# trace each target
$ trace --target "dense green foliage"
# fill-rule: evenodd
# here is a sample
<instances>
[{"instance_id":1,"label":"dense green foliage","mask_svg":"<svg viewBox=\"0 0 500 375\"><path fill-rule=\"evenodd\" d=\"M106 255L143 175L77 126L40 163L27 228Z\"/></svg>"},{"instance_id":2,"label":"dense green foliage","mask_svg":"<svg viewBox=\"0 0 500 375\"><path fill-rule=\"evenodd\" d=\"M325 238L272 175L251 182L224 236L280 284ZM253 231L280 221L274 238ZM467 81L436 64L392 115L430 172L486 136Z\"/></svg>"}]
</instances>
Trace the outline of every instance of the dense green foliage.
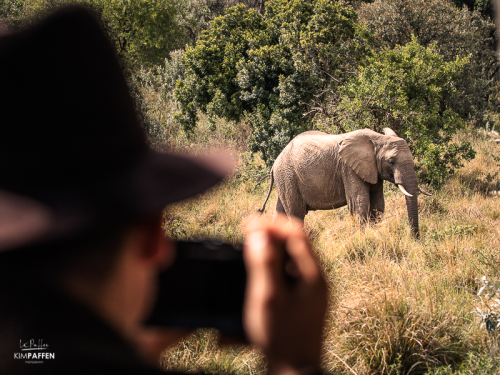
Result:
<instances>
[{"instance_id":1,"label":"dense green foliage","mask_svg":"<svg viewBox=\"0 0 500 375\"><path fill-rule=\"evenodd\" d=\"M28 1L16 0L1 0L15 12L11 12L9 17L5 17L12 27L24 26L33 22L59 7L69 4L81 4L89 7L97 14L103 26L114 45L124 65L128 70L133 71L142 66L150 66L162 64L169 55L170 51L184 47L187 39L179 24L183 0L32 0Z\"/></svg>"},{"instance_id":2,"label":"dense green foliage","mask_svg":"<svg viewBox=\"0 0 500 375\"><path fill-rule=\"evenodd\" d=\"M475 157L469 143L452 142L454 133L464 125L466 119L473 118L480 123L485 118L495 85L492 80L498 67L493 48L492 24L467 9L458 10L452 3L435 0L387 0L361 6L360 13L378 39L374 41L360 26L353 10L337 3L272 0L267 2L264 16L240 6L229 10L227 15L216 19L185 56L186 79L178 83L176 94L181 110L176 117L187 132L192 131L196 124L198 111L206 113L214 121L218 116L229 120L250 122L252 135L249 141L250 151L260 152L269 166L293 136L302 131L315 127L345 131L366 127L379 131L386 126L391 127L408 142L418 162L421 177L436 186L441 185L463 161ZM370 41L375 53L366 46Z\"/></svg>"},{"instance_id":3,"label":"dense green foliage","mask_svg":"<svg viewBox=\"0 0 500 375\"><path fill-rule=\"evenodd\" d=\"M184 47L186 40L178 24L177 16L182 5L181 1L173 0L81 0L88 4L101 15L102 23L116 46L120 56L132 66L161 64L171 51Z\"/></svg>"},{"instance_id":4,"label":"dense green foliage","mask_svg":"<svg viewBox=\"0 0 500 375\"><path fill-rule=\"evenodd\" d=\"M264 12L265 0L185 0L180 13L179 24L182 30L188 39L190 45L194 44L201 34L201 32L209 28L209 23L217 17L225 14L227 9L235 6L241 4L260 13Z\"/></svg>"},{"instance_id":5,"label":"dense green foliage","mask_svg":"<svg viewBox=\"0 0 500 375\"><path fill-rule=\"evenodd\" d=\"M408 141L416 159L420 177L438 187L464 161L475 155L468 145L453 139L455 132L466 123L493 128L500 122L500 86L498 82L500 67L495 51L494 25L487 17L491 9L491 0L356 0L341 2L320 0L0 0L0 21L14 29L30 23L57 7L72 2L85 4L94 9L117 49L127 73L144 126L154 144L167 143L183 129L186 135L193 134L200 113L206 114L215 131L219 119L236 122L234 129L251 128L250 137L243 142L251 153L259 153L269 166L293 136L305 130L316 129L334 132L366 127L379 131L387 125Z\"/></svg>"},{"instance_id":6,"label":"dense green foliage","mask_svg":"<svg viewBox=\"0 0 500 375\"><path fill-rule=\"evenodd\" d=\"M348 131L363 128L370 128L380 132L387 125L400 136L407 140L420 168L425 170L427 181L437 187L443 183L464 160L470 160L475 155L468 142L452 142L453 135L466 124L453 109L450 103L457 92L454 84L469 59L464 58L449 62L444 61L443 57L435 51L435 44L424 48L414 39L405 46L382 51L369 58L366 67L362 67L359 74L347 85L345 94L337 109L342 127Z\"/></svg>"},{"instance_id":7,"label":"dense green foliage","mask_svg":"<svg viewBox=\"0 0 500 375\"><path fill-rule=\"evenodd\" d=\"M197 111L206 112L213 121L217 116L236 121L247 120L252 128L252 135L249 141L250 151L260 151L268 166L293 136L307 129L315 113L325 111L325 105L340 85L347 81L348 74L366 54L363 30L358 26L356 13L343 5L322 0L307 2L300 0L272 0L266 3L266 11L263 16L253 10L240 6L229 9L226 15L215 19L208 30L203 33L194 47L187 49L184 62L186 70L184 80L178 83L176 94L181 110L177 117L187 132L192 131L196 124Z\"/></svg>"},{"instance_id":8,"label":"dense green foliage","mask_svg":"<svg viewBox=\"0 0 500 375\"><path fill-rule=\"evenodd\" d=\"M134 97L139 116L144 129L149 136L150 143L156 147L163 148L169 144L174 133L176 133L178 126L174 125L173 116L174 108L173 91L176 81L183 78L183 71L180 61L184 53L181 49L172 52L162 65L157 65L151 68L145 68L143 67L130 77L129 84Z\"/></svg>"},{"instance_id":9,"label":"dense green foliage","mask_svg":"<svg viewBox=\"0 0 500 375\"><path fill-rule=\"evenodd\" d=\"M457 57L461 58L468 57L470 63L465 66L456 82L457 91L451 103L454 110L463 118L473 118L477 124L483 125L488 110L499 105L491 102L492 96L497 90L497 83L499 66L495 50L494 29L494 23L481 17L480 12L472 12L466 7L460 10L455 7L451 2L440 0L384 0L362 6L359 12L362 19L367 22L367 27L376 34L379 49L388 48L392 49L410 43L413 34L421 45L426 47L435 44L433 49L442 55L445 61L454 61Z\"/></svg>"},{"instance_id":10,"label":"dense green foliage","mask_svg":"<svg viewBox=\"0 0 500 375\"><path fill-rule=\"evenodd\" d=\"M20 18L22 13L24 2L23 0L0 0L0 22L4 23L6 27L19 27L20 22Z\"/></svg>"},{"instance_id":11,"label":"dense green foliage","mask_svg":"<svg viewBox=\"0 0 500 375\"><path fill-rule=\"evenodd\" d=\"M496 0L453 0L453 4L459 8L466 7L470 10L476 10L481 13L482 16L486 18L493 18L494 12L494 7L493 2Z\"/></svg>"}]
</instances>

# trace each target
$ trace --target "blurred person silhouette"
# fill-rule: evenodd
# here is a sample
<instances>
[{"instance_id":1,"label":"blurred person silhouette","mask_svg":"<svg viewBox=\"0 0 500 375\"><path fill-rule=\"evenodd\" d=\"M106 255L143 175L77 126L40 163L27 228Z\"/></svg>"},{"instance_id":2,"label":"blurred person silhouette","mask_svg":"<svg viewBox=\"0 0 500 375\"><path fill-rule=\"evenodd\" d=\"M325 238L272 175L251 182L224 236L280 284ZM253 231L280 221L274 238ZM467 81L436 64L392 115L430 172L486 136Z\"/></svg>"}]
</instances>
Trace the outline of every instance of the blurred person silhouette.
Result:
<instances>
[{"instance_id":1,"label":"blurred person silhouette","mask_svg":"<svg viewBox=\"0 0 500 375\"><path fill-rule=\"evenodd\" d=\"M162 228L162 211L168 204L196 195L215 185L231 172L232 166L225 157L179 155L154 151L148 147L136 115L131 97L114 51L93 15L84 8L73 6L58 11L30 28L0 36L0 374L44 373L49 374L144 374L163 373L155 366L162 351L186 333L169 327L146 327L142 324L155 302L158 273L172 262L175 252L172 240L165 237ZM244 254L247 282L243 315L245 331L249 343L259 346L267 357L269 372L273 374L313 374L319 372L322 328L326 305L326 286L304 233L295 227L256 221L247 227ZM286 251L295 265L296 283L292 286L284 282L282 266Z\"/></svg>"}]
</instances>

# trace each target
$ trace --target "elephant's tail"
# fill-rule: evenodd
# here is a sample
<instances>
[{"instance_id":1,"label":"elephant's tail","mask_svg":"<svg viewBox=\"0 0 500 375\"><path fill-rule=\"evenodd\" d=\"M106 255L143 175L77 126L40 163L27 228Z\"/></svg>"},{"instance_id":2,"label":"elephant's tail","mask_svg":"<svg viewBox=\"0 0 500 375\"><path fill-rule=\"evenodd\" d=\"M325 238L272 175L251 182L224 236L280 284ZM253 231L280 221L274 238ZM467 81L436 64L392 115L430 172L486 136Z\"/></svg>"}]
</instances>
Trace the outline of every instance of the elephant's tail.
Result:
<instances>
[{"instance_id":1,"label":"elephant's tail","mask_svg":"<svg viewBox=\"0 0 500 375\"><path fill-rule=\"evenodd\" d=\"M270 174L271 180L269 190L266 199L261 208L256 211L261 214L263 214L264 213L266 204L271 194L272 189L274 181L274 178L273 171L271 168Z\"/></svg>"}]
</instances>

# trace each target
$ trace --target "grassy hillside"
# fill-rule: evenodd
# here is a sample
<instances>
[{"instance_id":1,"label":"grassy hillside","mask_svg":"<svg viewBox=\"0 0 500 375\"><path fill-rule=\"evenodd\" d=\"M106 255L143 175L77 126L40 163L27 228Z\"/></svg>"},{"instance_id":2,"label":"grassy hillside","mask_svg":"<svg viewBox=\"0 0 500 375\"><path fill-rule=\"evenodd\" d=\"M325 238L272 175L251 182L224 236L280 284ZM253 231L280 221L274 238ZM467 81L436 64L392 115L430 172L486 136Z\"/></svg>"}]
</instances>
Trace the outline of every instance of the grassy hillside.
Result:
<instances>
[{"instance_id":1,"label":"grassy hillside","mask_svg":"<svg viewBox=\"0 0 500 375\"><path fill-rule=\"evenodd\" d=\"M410 373L461 374L484 373L495 364L490 353L494 348L495 336L488 333L475 311L477 307L485 309L477 295L478 285L476 280L484 275L493 280L500 277L500 200L489 194L489 190L497 190L500 148L480 132L472 131L459 135L470 140L478 154L476 158L458 171L457 175L431 197L419 196L421 240L416 240L410 235L404 198L395 187L386 185L386 212L380 222L364 227L351 217L346 207L337 210L312 212L306 216L305 225L330 286L330 307L325 329L323 367L329 374L405 374ZM166 216L165 231L174 238L216 237L231 242L242 242L241 220L261 206L267 193L269 179L258 185L241 177L246 169L242 166L238 174L207 194L171 207ZM200 331L165 354L162 363L168 369L194 369L212 372L222 371L235 374L264 373L265 364L259 352L247 347L218 348L216 332ZM195 152L221 143L221 139L201 127L199 131L206 135L202 143L184 143ZM236 153L241 147L241 139L228 137L226 146ZM274 189L265 214L271 216L277 195ZM229 124L218 124L221 131Z\"/></svg>"}]
</instances>

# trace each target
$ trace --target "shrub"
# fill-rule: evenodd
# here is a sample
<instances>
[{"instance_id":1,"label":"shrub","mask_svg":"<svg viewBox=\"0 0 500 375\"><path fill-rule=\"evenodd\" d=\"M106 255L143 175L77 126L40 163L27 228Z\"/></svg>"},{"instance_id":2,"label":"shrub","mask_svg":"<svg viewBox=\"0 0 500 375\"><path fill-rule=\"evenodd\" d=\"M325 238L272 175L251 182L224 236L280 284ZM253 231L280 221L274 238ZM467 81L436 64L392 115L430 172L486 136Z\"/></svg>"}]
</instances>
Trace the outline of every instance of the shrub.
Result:
<instances>
[{"instance_id":1,"label":"shrub","mask_svg":"<svg viewBox=\"0 0 500 375\"><path fill-rule=\"evenodd\" d=\"M102 25L114 45L123 64L131 72L143 65L148 67L161 64L171 51L184 47L187 40L178 23L179 15L183 5L183 0L31 0L23 2L21 16L24 20L22 24L29 24L59 7L70 4L81 4L89 7L94 10L99 17Z\"/></svg>"},{"instance_id":2,"label":"shrub","mask_svg":"<svg viewBox=\"0 0 500 375\"><path fill-rule=\"evenodd\" d=\"M483 19L478 11L472 11L465 7L460 10L449 1L435 0L384 0L369 4L364 4L360 9L360 18L367 22L368 29L377 35L378 45L381 49L388 48L392 49L409 43L413 35L422 46L427 47L434 45L433 49L443 56L444 61L451 62L458 58L469 57L469 63L464 67L455 83L457 89L451 104L454 111L464 119L470 117L481 123L488 107L495 108L495 103L489 104L490 98L496 91L496 81L495 77L498 73L499 65L495 49L495 27L492 21ZM475 4L486 3L482 0L476 0Z\"/></svg>"},{"instance_id":3,"label":"shrub","mask_svg":"<svg viewBox=\"0 0 500 375\"><path fill-rule=\"evenodd\" d=\"M466 359L466 354L472 347L468 330L465 328L471 323L472 317L452 302L442 300L444 296L430 293L418 296L392 288L379 291L371 290L358 298L353 304L339 309L337 314L339 322L337 352L341 352L346 363L352 367L366 367L363 373L378 374L424 374L433 368L449 365L456 366ZM451 316L448 309L452 306L460 316Z\"/></svg>"},{"instance_id":4,"label":"shrub","mask_svg":"<svg viewBox=\"0 0 500 375\"><path fill-rule=\"evenodd\" d=\"M21 15L24 3L24 0L0 0L0 28L4 23L7 27L14 28L19 27Z\"/></svg>"},{"instance_id":5,"label":"shrub","mask_svg":"<svg viewBox=\"0 0 500 375\"><path fill-rule=\"evenodd\" d=\"M177 17L183 4L181 1L175 0L83 0L101 15L103 24L114 43L120 55L133 67L144 65L149 66L162 63L171 51L185 47L186 39L179 26Z\"/></svg>"},{"instance_id":6,"label":"shrub","mask_svg":"<svg viewBox=\"0 0 500 375\"><path fill-rule=\"evenodd\" d=\"M461 164L463 160L470 160L476 155L467 141L452 142L453 135L466 124L453 109L450 100L456 93L455 82L469 59L464 58L449 62L444 61L443 57L436 52L434 45L424 48L414 39L405 46L379 52L369 58L366 66L360 69L360 73L345 87L346 93L336 109L340 126L346 131L362 128L369 128L380 131L387 126L393 129L396 133L407 141L420 169L425 169L427 181L437 187L441 185Z\"/></svg>"},{"instance_id":7,"label":"shrub","mask_svg":"<svg viewBox=\"0 0 500 375\"><path fill-rule=\"evenodd\" d=\"M173 113L175 112L176 106L173 96L173 91L176 81L183 77L183 69L180 61L184 53L182 50L177 50L170 53L170 59L165 59L163 65L156 65L150 68L141 67L136 73L130 77L129 83L143 127L151 143L158 147L167 145L173 147L173 140L180 131L180 127L173 119Z\"/></svg>"},{"instance_id":8,"label":"shrub","mask_svg":"<svg viewBox=\"0 0 500 375\"><path fill-rule=\"evenodd\" d=\"M481 13L484 18L494 18L494 6L493 4L494 0L453 0L453 2L458 8L467 7L470 11L476 10Z\"/></svg>"},{"instance_id":9,"label":"shrub","mask_svg":"<svg viewBox=\"0 0 500 375\"><path fill-rule=\"evenodd\" d=\"M201 36L194 47L187 50L184 61L186 72L185 80L178 82L175 94L180 104L181 111L176 116L186 131L192 131L196 125L198 111L205 113L214 121L217 116L236 121L245 120L252 126L252 135L249 141L250 151L261 153L267 165L271 165L284 146L297 134L307 129L314 114L326 110L324 104L328 102L348 76L348 72L364 57L366 34L357 23L357 13L341 4L320 0L308 2L301 0L272 0L266 3L266 13L262 15L241 5L228 9L227 14L215 19Z\"/></svg>"},{"instance_id":10,"label":"shrub","mask_svg":"<svg viewBox=\"0 0 500 375\"><path fill-rule=\"evenodd\" d=\"M210 25L210 21L212 21L217 17L225 14L227 9L235 6L239 4L242 4L262 14L264 12L265 0L187 0L181 14L180 24L182 28L189 40L189 44L194 45L203 31L208 29Z\"/></svg>"}]
</instances>

